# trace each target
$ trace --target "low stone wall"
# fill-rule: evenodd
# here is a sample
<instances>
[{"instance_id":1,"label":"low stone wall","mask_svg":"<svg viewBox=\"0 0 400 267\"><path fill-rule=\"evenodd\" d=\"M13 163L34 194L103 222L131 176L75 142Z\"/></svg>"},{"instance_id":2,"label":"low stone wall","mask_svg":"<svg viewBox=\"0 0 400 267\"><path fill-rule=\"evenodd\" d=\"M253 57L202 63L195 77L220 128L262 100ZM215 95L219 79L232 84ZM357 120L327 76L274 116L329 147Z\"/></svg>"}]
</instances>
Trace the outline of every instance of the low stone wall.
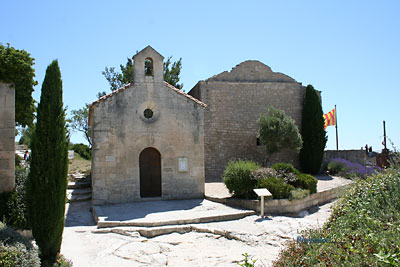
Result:
<instances>
[{"instance_id":1,"label":"low stone wall","mask_svg":"<svg viewBox=\"0 0 400 267\"><path fill-rule=\"evenodd\" d=\"M365 166L371 164L371 162L375 162L375 158L369 158L366 154L365 150L327 150L325 151L323 161L321 167L324 169L329 162L333 159L336 158L340 158L345 159L352 162L358 163Z\"/></svg>"},{"instance_id":2,"label":"low stone wall","mask_svg":"<svg viewBox=\"0 0 400 267\"><path fill-rule=\"evenodd\" d=\"M303 199L290 201L287 199L274 199L266 200L264 206L264 210L266 214L276 214L280 215L289 214L295 214L308 209L312 207L317 205L321 205L328 202L333 199L339 197L344 190L349 186L347 185L342 186L320 192L311 195ZM255 211L260 212L260 200L251 200L231 198L218 198L206 196L205 198L212 201L228 205L229 206L238 207L246 209L250 209Z\"/></svg>"}]
</instances>

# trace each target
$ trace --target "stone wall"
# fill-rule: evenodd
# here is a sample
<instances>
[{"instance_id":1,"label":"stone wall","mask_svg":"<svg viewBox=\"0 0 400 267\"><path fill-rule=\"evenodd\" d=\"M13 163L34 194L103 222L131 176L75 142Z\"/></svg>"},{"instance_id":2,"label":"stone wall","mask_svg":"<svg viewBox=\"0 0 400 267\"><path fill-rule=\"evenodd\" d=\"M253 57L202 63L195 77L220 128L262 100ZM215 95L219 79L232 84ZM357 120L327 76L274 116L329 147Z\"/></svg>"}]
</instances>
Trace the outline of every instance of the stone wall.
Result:
<instances>
[{"instance_id":1,"label":"stone wall","mask_svg":"<svg viewBox=\"0 0 400 267\"><path fill-rule=\"evenodd\" d=\"M164 82L162 76L158 72L162 72L162 57L150 48L145 48L146 54L135 56L135 83L126 86L92 104L90 111L90 121L93 136L92 159L92 172L93 204L122 203L142 200L140 192L140 172L139 155L146 148L155 148L161 155L161 174L162 192L161 199L203 198L204 194L204 134L203 130L204 110L205 105ZM144 61L148 57L152 58L154 66L154 76L139 76L143 73ZM186 158L188 162L188 171L179 171L178 164L178 158ZM154 112L152 118L145 118L144 113L145 109L150 109Z\"/></svg>"},{"instance_id":2,"label":"stone wall","mask_svg":"<svg viewBox=\"0 0 400 267\"><path fill-rule=\"evenodd\" d=\"M352 162L358 163L365 166L368 165L374 165L375 159L375 157L371 158L369 158L366 154L365 150L326 150L324 153L324 157L321 166L322 169L325 169L326 165L333 159L336 158L340 158L345 159Z\"/></svg>"},{"instance_id":3,"label":"stone wall","mask_svg":"<svg viewBox=\"0 0 400 267\"><path fill-rule=\"evenodd\" d=\"M15 165L15 95L15 90L7 84L0 82L0 192L12 191L14 187L15 183L14 173Z\"/></svg>"},{"instance_id":4,"label":"stone wall","mask_svg":"<svg viewBox=\"0 0 400 267\"><path fill-rule=\"evenodd\" d=\"M295 120L296 124L300 129L305 89L302 85L291 78L283 74L272 72L269 67L257 61L247 61L240 64L230 72L224 72L205 81L201 81L188 93L206 104L204 127L205 137L205 163L206 181L220 181L226 164L232 159L252 159L264 165L267 154L264 146L257 145L258 126L257 121L260 114L266 112L269 105L283 110ZM267 160L269 164L280 162L289 162L299 167L298 156L292 151L285 151L274 155Z\"/></svg>"}]
</instances>

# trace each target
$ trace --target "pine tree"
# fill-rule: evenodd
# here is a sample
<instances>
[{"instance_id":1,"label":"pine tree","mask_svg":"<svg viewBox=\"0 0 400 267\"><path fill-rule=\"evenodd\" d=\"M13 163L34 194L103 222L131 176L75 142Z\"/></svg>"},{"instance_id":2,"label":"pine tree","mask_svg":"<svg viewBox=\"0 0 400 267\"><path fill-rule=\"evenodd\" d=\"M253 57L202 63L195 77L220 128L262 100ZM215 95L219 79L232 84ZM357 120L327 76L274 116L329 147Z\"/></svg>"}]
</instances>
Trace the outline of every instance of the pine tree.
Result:
<instances>
[{"instance_id":1,"label":"pine tree","mask_svg":"<svg viewBox=\"0 0 400 267\"><path fill-rule=\"evenodd\" d=\"M321 100L319 95L312 85L308 85L306 88L306 92L304 102L302 118L302 122L301 133L303 141L303 147L300 153L300 161L303 172L314 174L318 173L320 169L323 158L325 146L327 141L326 132L324 129L323 113L321 104Z\"/></svg>"},{"instance_id":2,"label":"pine tree","mask_svg":"<svg viewBox=\"0 0 400 267\"><path fill-rule=\"evenodd\" d=\"M65 112L63 108L61 75L57 60L54 60L47 68L45 77L42 86L41 96L37 111L37 117L36 130L32 137L31 150L32 148L30 172L28 178L27 194L28 200L28 214L32 229L32 233L40 250L40 256L43 262L51 263L55 262L56 257L60 250L64 225L65 202L66 196L68 163L67 152L67 137L65 123Z\"/></svg>"}]
</instances>

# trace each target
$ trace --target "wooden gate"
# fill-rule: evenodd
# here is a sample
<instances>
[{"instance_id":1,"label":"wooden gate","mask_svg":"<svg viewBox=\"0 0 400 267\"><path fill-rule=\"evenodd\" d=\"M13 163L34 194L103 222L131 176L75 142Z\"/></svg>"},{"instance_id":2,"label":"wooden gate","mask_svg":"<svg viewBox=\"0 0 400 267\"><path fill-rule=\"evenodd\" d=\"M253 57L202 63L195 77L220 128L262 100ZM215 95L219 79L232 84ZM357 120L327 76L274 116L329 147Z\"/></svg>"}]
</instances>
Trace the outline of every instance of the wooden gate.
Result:
<instances>
[{"instance_id":1,"label":"wooden gate","mask_svg":"<svg viewBox=\"0 0 400 267\"><path fill-rule=\"evenodd\" d=\"M140 193L141 197L161 197L161 154L155 149L150 147L145 149L141 152L139 157L140 177Z\"/></svg>"}]
</instances>

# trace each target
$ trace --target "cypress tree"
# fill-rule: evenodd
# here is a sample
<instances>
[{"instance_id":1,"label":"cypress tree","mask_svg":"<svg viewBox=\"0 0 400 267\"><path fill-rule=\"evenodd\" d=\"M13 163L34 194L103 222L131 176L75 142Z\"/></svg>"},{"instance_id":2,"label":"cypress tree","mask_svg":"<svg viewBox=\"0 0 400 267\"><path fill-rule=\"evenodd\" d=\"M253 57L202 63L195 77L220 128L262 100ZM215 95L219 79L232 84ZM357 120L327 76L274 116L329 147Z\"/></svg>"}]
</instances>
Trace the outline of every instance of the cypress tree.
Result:
<instances>
[{"instance_id":1,"label":"cypress tree","mask_svg":"<svg viewBox=\"0 0 400 267\"><path fill-rule=\"evenodd\" d=\"M67 136L65 122L65 112L63 108L61 75L57 60L54 60L47 68L45 77L42 86L41 96L37 111L37 117L36 130L32 137L31 150L32 148L30 172L28 178L27 194L28 202L28 214L31 225L33 235L40 250L40 256L43 264L50 263L54 263L60 250L64 225L64 220L67 180L68 163L67 152Z\"/></svg>"},{"instance_id":2,"label":"cypress tree","mask_svg":"<svg viewBox=\"0 0 400 267\"><path fill-rule=\"evenodd\" d=\"M304 101L302 117L302 124L301 133L303 141L303 147L300 152L300 161L303 172L314 174L318 173L320 169L323 158L325 146L327 141L326 132L324 128L324 122L320 96L311 84L306 87L306 92Z\"/></svg>"}]
</instances>

